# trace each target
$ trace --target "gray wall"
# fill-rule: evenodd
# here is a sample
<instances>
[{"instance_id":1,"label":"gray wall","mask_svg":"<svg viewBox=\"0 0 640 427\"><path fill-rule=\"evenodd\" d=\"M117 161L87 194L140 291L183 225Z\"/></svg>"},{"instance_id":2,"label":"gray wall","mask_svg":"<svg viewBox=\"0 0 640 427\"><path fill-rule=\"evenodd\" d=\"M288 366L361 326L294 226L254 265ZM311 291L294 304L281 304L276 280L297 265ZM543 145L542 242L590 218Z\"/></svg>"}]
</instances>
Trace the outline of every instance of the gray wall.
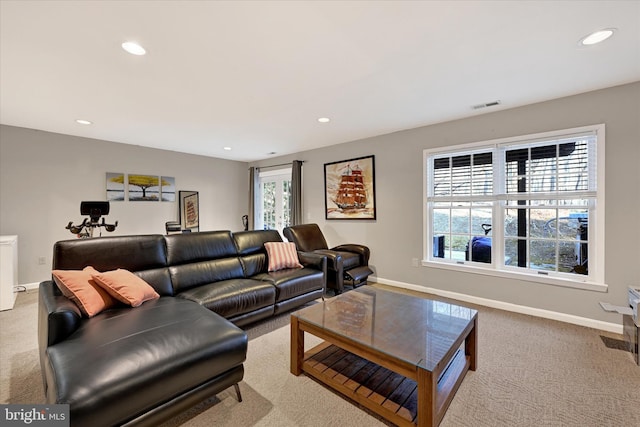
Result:
<instances>
[{"instance_id":1,"label":"gray wall","mask_svg":"<svg viewBox=\"0 0 640 427\"><path fill-rule=\"evenodd\" d=\"M17 234L19 251L19 283L24 284L50 279L52 247L55 241L75 238L65 227L69 221L79 222L82 218L79 207L82 200L106 200L105 173L110 172L172 176L176 181L176 190L191 190L199 192L200 230L242 229L241 215L246 214L248 199L247 195L248 175L246 163L185 154L1 125L0 130L0 234ZM114 233L103 232L103 236L164 233L164 222L178 219L178 202L127 202L111 202L110 214L106 218L107 222L120 221ZM42 256L46 257L46 265L39 265L37 259Z\"/></svg>"},{"instance_id":2,"label":"gray wall","mask_svg":"<svg viewBox=\"0 0 640 427\"><path fill-rule=\"evenodd\" d=\"M303 160L304 221L319 223L330 245L352 242L369 245L372 253L371 262L378 278L427 287L608 322L621 324L620 315L604 313L597 303L603 301L619 304L626 302L626 286L640 284L640 82L527 106L485 114L465 119L418 128L258 162L253 166L265 166L297 159ZM422 259L423 216L422 203L423 149L570 128L599 123L606 124L606 189L605 272L609 293L574 289L523 281L423 267L411 267L412 258ZM325 221L324 213L323 163L364 156L375 154L377 221Z\"/></svg>"},{"instance_id":3,"label":"gray wall","mask_svg":"<svg viewBox=\"0 0 640 427\"><path fill-rule=\"evenodd\" d=\"M297 159L303 160L304 221L319 223L331 245L356 241L368 245L372 251L372 266L380 279L427 287L619 324L621 316L602 312L598 305L599 301L621 304L626 302L626 286L640 284L640 82L518 108L485 114L466 119L433 125L253 163L262 167ZM606 123L606 220L605 241L607 293L567 288L411 265L412 258L422 258L422 155L424 149L569 128L599 123ZM175 176L177 189L200 191L201 229L241 229L240 216L247 212L247 164L4 126L0 131L0 234L19 234L20 283L35 282L49 277L52 243L72 236L63 228L69 220L79 221L79 201L104 198L105 171ZM377 221L324 221L323 164L371 154L376 155ZM165 220L177 218L177 203L114 202L108 220L119 220L121 224L115 234L163 233ZM47 265L37 266L38 256L47 256Z\"/></svg>"}]
</instances>

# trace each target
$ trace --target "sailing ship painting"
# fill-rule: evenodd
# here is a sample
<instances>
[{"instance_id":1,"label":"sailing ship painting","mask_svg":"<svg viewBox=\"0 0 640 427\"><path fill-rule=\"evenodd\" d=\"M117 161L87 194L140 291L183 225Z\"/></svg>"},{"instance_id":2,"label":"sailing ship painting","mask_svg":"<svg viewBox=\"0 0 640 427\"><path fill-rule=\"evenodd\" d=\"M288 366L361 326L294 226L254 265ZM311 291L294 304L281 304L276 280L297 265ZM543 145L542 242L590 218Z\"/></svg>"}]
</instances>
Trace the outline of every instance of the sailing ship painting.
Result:
<instances>
[{"instance_id":1,"label":"sailing ship painting","mask_svg":"<svg viewBox=\"0 0 640 427\"><path fill-rule=\"evenodd\" d=\"M341 175L341 179L335 198L331 200L342 210L359 209L363 209L366 207L367 199L366 189L363 178L362 171L357 164L352 168L348 163L346 172Z\"/></svg>"},{"instance_id":2,"label":"sailing ship painting","mask_svg":"<svg viewBox=\"0 0 640 427\"><path fill-rule=\"evenodd\" d=\"M325 193L326 219L375 219L374 156L364 157L325 164Z\"/></svg>"}]
</instances>

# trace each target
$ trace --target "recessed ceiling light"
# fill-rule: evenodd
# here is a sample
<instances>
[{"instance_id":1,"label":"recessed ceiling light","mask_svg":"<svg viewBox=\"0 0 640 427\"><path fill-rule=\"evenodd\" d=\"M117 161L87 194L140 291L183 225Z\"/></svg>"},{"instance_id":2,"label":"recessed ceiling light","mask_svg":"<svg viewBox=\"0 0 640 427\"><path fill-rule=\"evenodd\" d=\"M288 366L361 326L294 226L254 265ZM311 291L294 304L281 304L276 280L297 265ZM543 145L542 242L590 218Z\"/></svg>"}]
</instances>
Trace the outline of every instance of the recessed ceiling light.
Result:
<instances>
[{"instance_id":1,"label":"recessed ceiling light","mask_svg":"<svg viewBox=\"0 0 640 427\"><path fill-rule=\"evenodd\" d=\"M90 121L81 119L77 119L76 122L79 124L86 125L90 125L93 123Z\"/></svg>"},{"instance_id":2,"label":"recessed ceiling light","mask_svg":"<svg viewBox=\"0 0 640 427\"><path fill-rule=\"evenodd\" d=\"M140 56L141 55L145 55L146 51L142 46L137 43L133 42L126 42L122 43L122 48L126 51L131 54Z\"/></svg>"},{"instance_id":3,"label":"recessed ceiling light","mask_svg":"<svg viewBox=\"0 0 640 427\"><path fill-rule=\"evenodd\" d=\"M229 151L233 148L230 147L223 147L224 150Z\"/></svg>"},{"instance_id":4,"label":"recessed ceiling light","mask_svg":"<svg viewBox=\"0 0 640 427\"><path fill-rule=\"evenodd\" d=\"M330 122L330 119L326 117L320 117L322 118L318 118L318 122L322 123L326 123Z\"/></svg>"},{"instance_id":5,"label":"recessed ceiling light","mask_svg":"<svg viewBox=\"0 0 640 427\"><path fill-rule=\"evenodd\" d=\"M601 42L607 39L613 35L616 29L612 28L606 28L608 29L603 29L592 33L580 40L580 44L585 45L593 45Z\"/></svg>"}]
</instances>

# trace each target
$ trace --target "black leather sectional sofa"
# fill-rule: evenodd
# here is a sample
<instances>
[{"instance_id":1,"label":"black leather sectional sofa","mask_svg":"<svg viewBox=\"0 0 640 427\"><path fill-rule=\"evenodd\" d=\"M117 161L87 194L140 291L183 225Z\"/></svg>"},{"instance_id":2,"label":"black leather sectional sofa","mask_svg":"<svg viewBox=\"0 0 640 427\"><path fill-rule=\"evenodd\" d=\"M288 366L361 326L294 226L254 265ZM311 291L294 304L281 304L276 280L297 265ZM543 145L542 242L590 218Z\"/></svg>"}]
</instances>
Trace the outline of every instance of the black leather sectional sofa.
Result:
<instances>
[{"instance_id":1,"label":"black leather sectional sofa","mask_svg":"<svg viewBox=\"0 0 640 427\"><path fill-rule=\"evenodd\" d=\"M239 327L291 309L323 296L326 285L326 258L315 254L299 254L303 268L268 272L264 242L282 241L277 231L260 231L239 232L219 231L164 236L160 235L130 236L61 241L54 245L53 270L80 270L89 265L102 272L120 268L132 271L151 285L161 297L134 308L124 305L106 310L91 318L83 317L77 306L64 296L53 281L41 282L39 292L39 348L46 403L69 403L71 426L132 425L155 425L231 386L242 380L248 342L246 333Z\"/></svg>"}]
</instances>

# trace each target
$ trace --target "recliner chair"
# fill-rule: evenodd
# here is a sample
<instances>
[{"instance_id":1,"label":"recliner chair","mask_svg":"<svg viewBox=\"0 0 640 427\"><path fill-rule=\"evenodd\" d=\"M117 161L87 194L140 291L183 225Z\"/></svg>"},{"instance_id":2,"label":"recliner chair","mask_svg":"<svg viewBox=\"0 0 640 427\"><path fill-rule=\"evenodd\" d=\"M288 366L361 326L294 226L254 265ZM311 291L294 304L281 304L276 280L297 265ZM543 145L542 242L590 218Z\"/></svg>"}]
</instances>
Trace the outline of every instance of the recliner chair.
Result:
<instances>
[{"instance_id":1,"label":"recliner chair","mask_svg":"<svg viewBox=\"0 0 640 427\"><path fill-rule=\"evenodd\" d=\"M368 247L358 244L343 244L329 249L322 232L317 224L303 224L284 228L283 234L290 242L294 242L298 251L305 252L316 252L327 256L327 287L334 289L337 295L344 291L345 282L354 287L367 282L367 277L374 272L368 266L370 252Z\"/></svg>"}]
</instances>

